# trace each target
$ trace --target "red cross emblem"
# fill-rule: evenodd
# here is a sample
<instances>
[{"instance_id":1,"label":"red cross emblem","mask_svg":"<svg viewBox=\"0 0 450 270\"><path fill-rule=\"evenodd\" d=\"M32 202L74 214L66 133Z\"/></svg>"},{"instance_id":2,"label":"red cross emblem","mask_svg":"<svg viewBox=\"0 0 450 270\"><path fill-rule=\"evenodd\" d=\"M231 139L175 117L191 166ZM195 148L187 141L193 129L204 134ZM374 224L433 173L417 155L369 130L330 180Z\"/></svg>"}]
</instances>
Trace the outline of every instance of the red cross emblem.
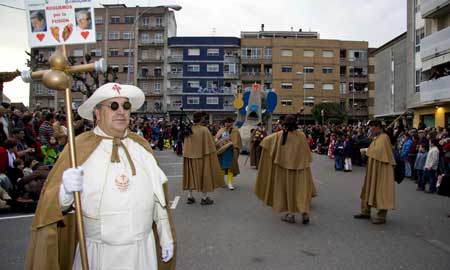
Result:
<instances>
[{"instance_id":1,"label":"red cross emblem","mask_svg":"<svg viewBox=\"0 0 450 270\"><path fill-rule=\"evenodd\" d=\"M112 90L116 91L119 95L120 93L121 87L119 85L115 84L112 88Z\"/></svg>"}]
</instances>

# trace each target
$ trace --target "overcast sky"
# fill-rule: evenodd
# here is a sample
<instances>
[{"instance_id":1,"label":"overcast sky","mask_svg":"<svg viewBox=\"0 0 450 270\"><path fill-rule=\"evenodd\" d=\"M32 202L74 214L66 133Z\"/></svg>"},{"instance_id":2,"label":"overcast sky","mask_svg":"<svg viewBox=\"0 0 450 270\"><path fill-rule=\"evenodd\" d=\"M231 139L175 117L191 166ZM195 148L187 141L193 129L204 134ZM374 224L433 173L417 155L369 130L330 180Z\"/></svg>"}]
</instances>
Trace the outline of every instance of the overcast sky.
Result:
<instances>
[{"instance_id":1,"label":"overcast sky","mask_svg":"<svg viewBox=\"0 0 450 270\"><path fill-rule=\"evenodd\" d=\"M259 31L261 24L265 24L265 31L275 31L279 30L288 31L292 28L296 31L301 28L305 31L317 31L322 39L356 40L369 42L369 47L377 47L406 31L406 0L166 0L121 0L96 0L96 4L124 3L128 6L154 6L164 4L177 4L182 6L181 10L176 12L177 28L177 36L232 36L239 37L241 31ZM26 57L24 51L28 49L26 19L24 11L0 6L0 20L2 39L0 46L0 71L8 71L25 69ZM4 84L6 95L14 101L21 101L28 105L28 86L21 82L20 77L12 82ZM8 5L24 9L24 0L0 0L0 4Z\"/></svg>"}]
</instances>

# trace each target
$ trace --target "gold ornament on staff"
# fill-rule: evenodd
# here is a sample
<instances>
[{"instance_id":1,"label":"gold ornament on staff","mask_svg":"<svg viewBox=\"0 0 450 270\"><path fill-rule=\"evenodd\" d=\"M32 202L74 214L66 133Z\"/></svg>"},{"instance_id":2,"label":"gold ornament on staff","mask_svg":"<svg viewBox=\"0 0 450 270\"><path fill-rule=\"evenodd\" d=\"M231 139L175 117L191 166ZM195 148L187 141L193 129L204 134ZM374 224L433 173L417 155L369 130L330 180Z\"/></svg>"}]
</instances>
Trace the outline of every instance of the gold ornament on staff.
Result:
<instances>
[{"instance_id":1,"label":"gold ornament on staff","mask_svg":"<svg viewBox=\"0 0 450 270\"><path fill-rule=\"evenodd\" d=\"M67 118L68 138L68 142L70 153L70 164L71 168L77 168L73 123L73 118L71 105L72 103L71 91L70 89L73 82L71 74L94 71L103 73L106 72L106 63L104 59L100 59L100 60L90 64L71 66L66 56L66 50L65 46L62 46L53 53L49 60L51 70L42 70L33 72L27 71L22 71L22 78L24 82L30 82L33 80L42 80L43 84L48 88L60 91L65 91L65 107ZM82 263L82 267L84 270L88 270L88 262L84 232L80 194L79 192L74 192L77 229L79 243Z\"/></svg>"}]
</instances>

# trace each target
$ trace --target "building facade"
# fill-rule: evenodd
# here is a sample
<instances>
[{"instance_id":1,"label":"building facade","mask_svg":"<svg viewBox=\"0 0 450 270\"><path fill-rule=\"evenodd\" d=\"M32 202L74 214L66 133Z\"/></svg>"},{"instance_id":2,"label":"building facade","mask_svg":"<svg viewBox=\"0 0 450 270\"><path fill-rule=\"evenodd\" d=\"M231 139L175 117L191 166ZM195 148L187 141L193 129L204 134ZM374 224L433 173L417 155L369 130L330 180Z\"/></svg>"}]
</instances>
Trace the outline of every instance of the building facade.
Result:
<instances>
[{"instance_id":1,"label":"building facade","mask_svg":"<svg viewBox=\"0 0 450 270\"><path fill-rule=\"evenodd\" d=\"M424 122L427 127L450 127L450 0L408 0L408 35L407 39L408 43L408 63L411 67L408 71L408 107L414 110L414 118L413 125L417 127L420 121Z\"/></svg>"},{"instance_id":2,"label":"building facade","mask_svg":"<svg viewBox=\"0 0 450 270\"><path fill-rule=\"evenodd\" d=\"M305 119L309 122L313 122L311 110L315 104L330 102L337 103L346 111L350 122L369 118L368 67L368 42L331 40L320 39L318 32L288 31L264 31L263 25L261 31L255 32L241 32L241 86L246 89L256 82L262 85L263 89L273 88L278 94L278 104L274 114L277 115L298 113L303 107Z\"/></svg>"},{"instance_id":3,"label":"building facade","mask_svg":"<svg viewBox=\"0 0 450 270\"><path fill-rule=\"evenodd\" d=\"M376 49L371 52L374 59L374 75L375 97L375 117L390 120L403 113L407 110L406 96L407 94L407 67L406 32L397 37Z\"/></svg>"},{"instance_id":4,"label":"building facade","mask_svg":"<svg viewBox=\"0 0 450 270\"><path fill-rule=\"evenodd\" d=\"M226 116L235 114L235 110L232 104L236 94L239 82L239 59L240 39L233 37L173 37L168 40L170 52L168 59L170 67L167 75L169 80L167 96L167 107L169 115L172 117L180 116L181 108L189 114L200 109L210 114L209 121L216 121L224 119Z\"/></svg>"},{"instance_id":5,"label":"building facade","mask_svg":"<svg viewBox=\"0 0 450 270\"><path fill-rule=\"evenodd\" d=\"M140 111L161 114L165 111L164 104L165 90L167 86L167 79L163 74L168 69L167 56L167 38L176 35L176 24L174 12L170 7L127 7L123 5L104 5L104 8L95 8L96 43L84 45L72 45L67 48L68 55L74 58L77 64L86 63L85 54L89 55L92 62L104 58L109 66L114 70L117 76L117 82L137 85L143 90L146 96L146 101ZM38 104L43 107L59 108L64 105L64 95L45 88L41 82L33 82L30 87L30 108ZM41 48L33 50L32 54L43 55L47 60L54 48ZM74 93L73 98L74 108L83 102L84 96L80 93ZM79 83L73 87L83 90L83 85ZM41 68L48 68L43 64Z\"/></svg>"}]
</instances>

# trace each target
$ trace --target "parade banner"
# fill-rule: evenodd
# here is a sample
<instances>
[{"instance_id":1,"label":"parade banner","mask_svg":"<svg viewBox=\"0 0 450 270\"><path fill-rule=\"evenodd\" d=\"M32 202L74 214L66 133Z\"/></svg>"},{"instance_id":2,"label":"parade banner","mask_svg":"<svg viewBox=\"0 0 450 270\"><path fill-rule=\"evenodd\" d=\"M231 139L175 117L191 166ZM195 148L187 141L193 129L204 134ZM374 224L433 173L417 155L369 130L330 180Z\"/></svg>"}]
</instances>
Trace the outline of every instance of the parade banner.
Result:
<instances>
[{"instance_id":1,"label":"parade banner","mask_svg":"<svg viewBox=\"0 0 450 270\"><path fill-rule=\"evenodd\" d=\"M25 0L25 5L27 17L29 44L30 48L41 47L56 46L60 45L96 43L94 7L93 0Z\"/></svg>"}]
</instances>

